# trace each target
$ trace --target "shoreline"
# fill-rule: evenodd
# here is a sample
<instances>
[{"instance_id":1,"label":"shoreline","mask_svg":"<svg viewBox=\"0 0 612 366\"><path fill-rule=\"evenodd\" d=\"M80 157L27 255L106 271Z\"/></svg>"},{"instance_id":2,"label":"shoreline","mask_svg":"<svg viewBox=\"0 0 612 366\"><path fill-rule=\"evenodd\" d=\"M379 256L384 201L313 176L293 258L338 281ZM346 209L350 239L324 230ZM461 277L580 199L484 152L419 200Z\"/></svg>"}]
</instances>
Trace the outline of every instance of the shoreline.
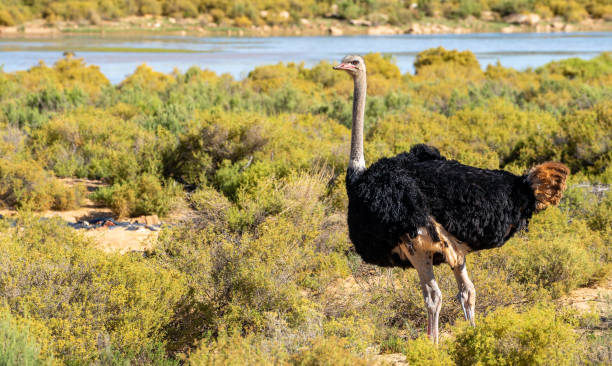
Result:
<instances>
[{"instance_id":1,"label":"shoreline","mask_svg":"<svg viewBox=\"0 0 612 366\"><path fill-rule=\"evenodd\" d=\"M570 32L603 32L612 31L612 21L587 19L579 23L569 23L557 18L545 20L532 18L528 15L518 15L513 18L489 21L473 18L467 18L463 20L450 20L439 18L428 18L402 26L382 25L375 25L362 20L352 20L348 21L326 18L312 20L300 19L300 25L251 26L243 28L219 25L212 23L203 24L201 19L176 19L168 17L136 16L128 17L113 21L103 21L94 25L82 22L57 22L52 25L41 19L30 21L18 26L0 27L0 38L17 38L66 37L84 35L93 35L110 36L120 34L130 36L157 35L194 36L205 37L229 37L332 36L367 35L378 36L408 34L462 34L485 33L547 33Z\"/></svg>"}]
</instances>

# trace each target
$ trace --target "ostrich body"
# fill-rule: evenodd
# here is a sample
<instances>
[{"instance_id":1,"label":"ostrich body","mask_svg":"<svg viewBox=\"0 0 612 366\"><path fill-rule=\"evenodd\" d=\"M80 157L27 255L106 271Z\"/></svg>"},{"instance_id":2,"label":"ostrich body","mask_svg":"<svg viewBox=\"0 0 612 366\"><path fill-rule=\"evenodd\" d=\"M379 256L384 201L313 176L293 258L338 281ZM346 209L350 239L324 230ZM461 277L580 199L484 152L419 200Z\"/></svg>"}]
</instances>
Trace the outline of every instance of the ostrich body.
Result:
<instances>
[{"instance_id":1,"label":"ostrich body","mask_svg":"<svg viewBox=\"0 0 612 366\"><path fill-rule=\"evenodd\" d=\"M390 158L383 158L366 168L363 152L363 131L366 90L366 70L364 60L358 56L347 56L334 69L347 71L354 78L353 119L350 158L347 171L346 186L348 197L348 221L349 235L357 252L365 262L387 267L414 267L418 273L428 315L427 334L434 342L438 342L438 321L441 304L441 293L434 277L433 266L446 262L453 270L459 289L458 297L466 319L474 326L475 288L467 274L465 258L467 253L501 246L519 230L526 228L532 215L561 199L569 169L561 163L549 162L534 167L522 177L502 170L487 170L464 165L441 156L436 148L421 144L413 146L411 150Z\"/></svg>"}]
</instances>

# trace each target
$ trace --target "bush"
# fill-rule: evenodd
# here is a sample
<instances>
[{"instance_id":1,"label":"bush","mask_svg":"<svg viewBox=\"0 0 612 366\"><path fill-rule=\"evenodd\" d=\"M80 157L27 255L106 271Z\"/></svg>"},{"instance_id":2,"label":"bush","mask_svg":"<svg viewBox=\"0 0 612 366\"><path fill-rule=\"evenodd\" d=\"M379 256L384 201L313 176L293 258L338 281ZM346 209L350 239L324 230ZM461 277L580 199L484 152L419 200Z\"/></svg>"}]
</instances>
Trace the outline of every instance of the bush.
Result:
<instances>
[{"instance_id":1,"label":"bush","mask_svg":"<svg viewBox=\"0 0 612 366\"><path fill-rule=\"evenodd\" d=\"M451 347L451 354L457 366L474 364L493 365L573 365L577 362L579 349L576 343L576 335L571 326L555 313L554 309L550 307L535 307L524 313L518 313L510 308L505 308L494 311L486 317L478 319L475 328L463 323L454 329L456 335L455 340Z\"/></svg>"},{"instance_id":2,"label":"bush","mask_svg":"<svg viewBox=\"0 0 612 366\"><path fill-rule=\"evenodd\" d=\"M414 65L416 75L423 71L423 69L429 66L446 65L445 67L454 66L459 66L469 68L480 69L480 66L474 54L469 51L464 51L460 52L456 50L448 51L442 47L439 47L434 49L430 49L422 52L417 55Z\"/></svg>"},{"instance_id":3,"label":"bush","mask_svg":"<svg viewBox=\"0 0 612 366\"><path fill-rule=\"evenodd\" d=\"M5 207L14 208L24 208L36 210L46 210L50 209L65 210L77 208L81 205L85 196L85 189L81 186L67 187L46 171L35 161L29 160L15 162L8 160L0 159L0 205Z\"/></svg>"},{"instance_id":4,"label":"bush","mask_svg":"<svg viewBox=\"0 0 612 366\"><path fill-rule=\"evenodd\" d=\"M0 26L14 26L16 23L13 17L9 11L5 9L0 9Z\"/></svg>"},{"instance_id":5,"label":"bush","mask_svg":"<svg viewBox=\"0 0 612 366\"><path fill-rule=\"evenodd\" d=\"M31 330L43 350L50 352L61 362L69 364L92 363L99 358L101 350L111 347L127 356L140 354L150 348L150 344L162 340L160 329L169 319L178 299L185 293L182 276L175 271L155 267L143 259L136 256L105 253L93 247L60 219L45 220L22 216L15 227L2 229L0 237L0 273L4 280L0 281L0 294L10 308L11 312L32 322Z\"/></svg>"},{"instance_id":6,"label":"bush","mask_svg":"<svg viewBox=\"0 0 612 366\"><path fill-rule=\"evenodd\" d=\"M91 196L98 203L111 208L114 214L118 217L125 217L156 214L162 216L167 215L175 206L178 198L182 192L182 187L172 180L168 180L163 185L156 176L148 174L144 174L133 180L114 184L113 186L101 188Z\"/></svg>"},{"instance_id":7,"label":"bush","mask_svg":"<svg viewBox=\"0 0 612 366\"><path fill-rule=\"evenodd\" d=\"M17 323L15 319L11 315L9 310L5 308L0 311L0 364L6 366L23 366L21 365L34 366L45 364L40 356L40 349L26 327Z\"/></svg>"},{"instance_id":8,"label":"bush","mask_svg":"<svg viewBox=\"0 0 612 366\"><path fill-rule=\"evenodd\" d=\"M411 365L418 366L424 366L428 365L435 366L449 366L454 364L448 353L448 350L442 347L438 347L431 342L431 340L423 336L416 339L406 342L402 349L402 351L407 357L406 361Z\"/></svg>"}]
</instances>

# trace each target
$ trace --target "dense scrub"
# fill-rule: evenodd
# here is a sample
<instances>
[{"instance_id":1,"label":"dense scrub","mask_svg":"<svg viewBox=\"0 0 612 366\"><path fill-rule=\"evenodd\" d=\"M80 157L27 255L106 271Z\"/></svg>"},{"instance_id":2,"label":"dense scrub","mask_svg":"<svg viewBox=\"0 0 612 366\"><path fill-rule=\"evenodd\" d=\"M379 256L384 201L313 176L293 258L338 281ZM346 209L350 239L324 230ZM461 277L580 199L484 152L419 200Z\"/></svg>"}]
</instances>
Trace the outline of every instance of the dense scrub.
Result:
<instances>
[{"instance_id":1,"label":"dense scrub","mask_svg":"<svg viewBox=\"0 0 612 366\"><path fill-rule=\"evenodd\" d=\"M32 17L43 18L52 23L58 20L87 21L96 25L103 19L112 19L133 15L161 15L179 18L195 18L203 15L206 21L226 26L247 27L266 24L273 25L299 24L299 19L331 16L342 19L366 18L375 24L391 24L398 25L425 17L440 16L450 19L473 17L480 17L484 11L488 11L498 18L515 13L534 12L545 18L559 16L570 22L580 21L588 17L609 19L612 15L612 7L607 0L574 0L570 1L550 0L425 0L411 1L389 0L345 0L337 1L317 0L295 1L277 0L259 1L199 0L146 0L134 1L68 0L51 2L39 0L12 0L0 5L0 25L14 25Z\"/></svg>"},{"instance_id":2,"label":"dense scrub","mask_svg":"<svg viewBox=\"0 0 612 366\"><path fill-rule=\"evenodd\" d=\"M553 159L567 163L573 172L562 204L533 218L529 231L519 234L502 248L469 255L467 264L478 292L477 313L482 315L473 330L460 321L460 308L452 299L457 289L451 272L444 265L436 269L444 299L441 314L443 331L449 335L437 351L422 335L426 317L415 271L383 270L365 265L353 251L346 232L344 177L348 155L352 81L324 61L310 69L296 63L257 67L242 81L194 67L183 73L161 74L143 65L119 85L110 85L98 69L70 56L51 67L43 65L15 73L0 73L0 204L23 210L15 225L0 219L0 338L25 351L5 356L43 364L245 364L348 365L369 364L376 353L404 352L412 364L542 364L609 363L609 345L601 351L602 337L576 337L575 328L589 327L579 316L554 307L551 301L580 286L592 283L606 275L612 261L611 240L612 193L593 193L590 184L612 182L612 57L605 53L591 60L569 59L522 72L496 65L482 70L472 53L427 49L417 58L415 75L401 74L390 58L375 54L367 55L369 93L366 120L366 161L404 151L417 142L432 143L448 156L479 167L504 168L519 174L537 162ZM40 221L26 211L77 206L84 192L65 188L58 177L98 178L110 184L91 197L110 206L119 215L166 214L182 199L196 212L192 218L162 232L150 251L123 255L99 252L88 240L55 221Z\"/></svg>"}]
</instances>

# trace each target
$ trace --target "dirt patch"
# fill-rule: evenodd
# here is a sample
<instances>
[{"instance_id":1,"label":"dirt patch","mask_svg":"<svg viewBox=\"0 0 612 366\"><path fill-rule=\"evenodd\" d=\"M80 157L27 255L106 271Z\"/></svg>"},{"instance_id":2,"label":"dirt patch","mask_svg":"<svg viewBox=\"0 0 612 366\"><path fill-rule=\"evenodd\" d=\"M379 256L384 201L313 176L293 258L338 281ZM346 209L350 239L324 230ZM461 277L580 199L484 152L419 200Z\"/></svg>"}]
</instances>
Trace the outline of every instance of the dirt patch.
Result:
<instances>
[{"instance_id":1,"label":"dirt patch","mask_svg":"<svg viewBox=\"0 0 612 366\"><path fill-rule=\"evenodd\" d=\"M145 228L140 228L136 230L130 230L126 228L119 227L115 228L108 228L102 227L102 228L85 231L85 236L92 238L95 242L98 248L106 252L115 252L124 253L132 251L143 251L151 248L151 246L159 234L159 231L151 231Z\"/></svg>"},{"instance_id":2,"label":"dirt patch","mask_svg":"<svg viewBox=\"0 0 612 366\"><path fill-rule=\"evenodd\" d=\"M115 252L124 253L132 251L141 251L149 249L159 234L159 227L161 223L156 215L124 220L131 223L138 222L143 226L103 226L92 228L80 228L86 237L91 238L98 248L106 252ZM86 222L90 223L103 218L115 218L110 208L99 206L86 197L82 202L82 206L76 210L58 211L50 210L36 213L41 217L48 218L58 217L70 224ZM85 186L88 192L91 193L107 185L99 180L65 178L60 180L67 186L71 187L78 184ZM173 212L170 218L163 222L177 222L191 212L185 205L181 206L177 212ZM0 209L0 215L9 218L17 216L17 211L12 209Z\"/></svg>"},{"instance_id":3,"label":"dirt patch","mask_svg":"<svg viewBox=\"0 0 612 366\"><path fill-rule=\"evenodd\" d=\"M587 311L594 310L603 317L606 317L612 314L612 274L609 274L604 280L592 287L580 288L574 290L564 297L559 299L559 303L564 306L571 306L580 311Z\"/></svg>"}]
</instances>

